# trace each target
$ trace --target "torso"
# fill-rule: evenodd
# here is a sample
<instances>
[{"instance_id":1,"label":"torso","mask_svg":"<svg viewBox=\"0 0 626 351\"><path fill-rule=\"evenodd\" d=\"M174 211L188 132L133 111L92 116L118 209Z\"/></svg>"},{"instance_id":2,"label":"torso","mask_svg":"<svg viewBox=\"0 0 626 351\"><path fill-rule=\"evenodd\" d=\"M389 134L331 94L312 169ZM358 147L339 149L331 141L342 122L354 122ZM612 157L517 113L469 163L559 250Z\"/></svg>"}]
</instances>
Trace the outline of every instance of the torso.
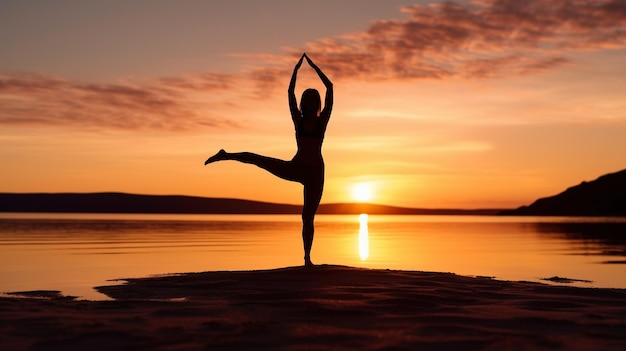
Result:
<instances>
[{"instance_id":1,"label":"torso","mask_svg":"<svg viewBox=\"0 0 626 351\"><path fill-rule=\"evenodd\" d=\"M326 127L323 123L321 117L314 117L305 121L303 117L296 126L296 139L298 150L292 161L300 162L311 165L318 165L323 167L322 146L324 135Z\"/></svg>"}]
</instances>

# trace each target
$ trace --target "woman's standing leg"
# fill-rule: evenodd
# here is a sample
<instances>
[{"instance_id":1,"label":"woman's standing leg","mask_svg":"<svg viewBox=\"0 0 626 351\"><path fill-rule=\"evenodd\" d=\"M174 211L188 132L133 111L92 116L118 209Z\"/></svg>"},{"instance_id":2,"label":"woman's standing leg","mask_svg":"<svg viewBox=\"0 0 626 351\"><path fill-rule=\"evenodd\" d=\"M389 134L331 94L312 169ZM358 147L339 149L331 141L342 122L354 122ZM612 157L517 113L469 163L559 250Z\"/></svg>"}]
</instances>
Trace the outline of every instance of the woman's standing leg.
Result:
<instances>
[{"instance_id":1,"label":"woman's standing leg","mask_svg":"<svg viewBox=\"0 0 626 351\"><path fill-rule=\"evenodd\" d=\"M310 257L314 235L314 218L322 196L323 188L323 175L320 182L310 183L304 183L304 204L302 214L302 219L303 225L302 230L302 234L304 250L304 262L306 266L312 266L313 264Z\"/></svg>"}]
</instances>

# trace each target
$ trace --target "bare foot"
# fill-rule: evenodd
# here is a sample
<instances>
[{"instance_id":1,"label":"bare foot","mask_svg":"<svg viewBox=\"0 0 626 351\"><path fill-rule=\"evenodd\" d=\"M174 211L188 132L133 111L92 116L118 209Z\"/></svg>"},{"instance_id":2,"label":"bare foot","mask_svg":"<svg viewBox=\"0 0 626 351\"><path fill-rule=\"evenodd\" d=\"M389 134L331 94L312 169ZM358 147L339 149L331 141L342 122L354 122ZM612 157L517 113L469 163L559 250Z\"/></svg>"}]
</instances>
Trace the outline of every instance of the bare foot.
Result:
<instances>
[{"instance_id":1,"label":"bare foot","mask_svg":"<svg viewBox=\"0 0 626 351\"><path fill-rule=\"evenodd\" d=\"M223 149L220 149L217 153L209 158L205 161L204 165L206 165L213 162L224 160L226 159L227 152Z\"/></svg>"}]
</instances>

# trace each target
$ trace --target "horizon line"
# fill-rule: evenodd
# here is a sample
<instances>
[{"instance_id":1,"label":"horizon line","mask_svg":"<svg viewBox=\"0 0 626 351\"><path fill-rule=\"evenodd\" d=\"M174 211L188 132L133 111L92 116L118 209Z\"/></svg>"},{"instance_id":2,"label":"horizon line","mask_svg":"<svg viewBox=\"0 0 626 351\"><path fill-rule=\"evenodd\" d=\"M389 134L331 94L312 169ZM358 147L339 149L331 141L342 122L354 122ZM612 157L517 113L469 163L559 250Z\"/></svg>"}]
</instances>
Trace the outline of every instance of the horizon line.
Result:
<instances>
[{"instance_id":1,"label":"horizon line","mask_svg":"<svg viewBox=\"0 0 626 351\"><path fill-rule=\"evenodd\" d=\"M197 199L230 200L256 203L261 204L276 205L298 207L302 207L302 204L296 204L239 198L227 197L213 197L194 195L172 194L144 194L115 191L99 191L95 192L0 192L0 195L25 195L29 196L38 195L117 195L147 197L159 197L163 198L170 197L195 198ZM424 207L401 206L370 202L353 202L348 201L344 202L321 202L319 206L360 206L385 207L389 209L404 210L442 211L502 211L511 210L517 208L464 208ZM12 211L4 211L0 210L0 212L14 212Z\"/></svg>"}]
</instances>

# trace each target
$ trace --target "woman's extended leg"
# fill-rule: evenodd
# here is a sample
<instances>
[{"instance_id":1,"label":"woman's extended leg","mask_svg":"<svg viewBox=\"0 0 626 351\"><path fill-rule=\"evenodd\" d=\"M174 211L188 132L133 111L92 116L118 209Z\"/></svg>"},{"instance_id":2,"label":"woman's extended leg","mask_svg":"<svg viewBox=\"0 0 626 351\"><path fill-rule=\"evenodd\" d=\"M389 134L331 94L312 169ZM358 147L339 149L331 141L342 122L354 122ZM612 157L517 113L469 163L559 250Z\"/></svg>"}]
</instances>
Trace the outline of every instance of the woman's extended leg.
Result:
<instances>
[{"instance_id":1,"label":"woman's extended leg","mask_svg":"<svg viewBox=\"0 0 626 351\"><path fill-rule=\"evenodd\" d=\"M256 154L249 152L229 153L222 149L219 152L205 161L205 165L219 161L228 160L232 160L255 165L267 171L280 178L292 181L297 181L298 176L296 167L291 162Z\"/></svg>"},{"instance_id":2,"label":"woman's extended leg","mask_svg":"<svg viewBox=\"0 0 626 351\"><path fill-rule=\"evenodd\" d=\"M314 218L322 196L323 188L323 179L322 177L321 182L304 184L304 204L302 214L302 220L303 224L302 231L303 244L305 253L304 260L305 266L313 266L310 256L314 235Z\"/></svg>"}]
</instances>

